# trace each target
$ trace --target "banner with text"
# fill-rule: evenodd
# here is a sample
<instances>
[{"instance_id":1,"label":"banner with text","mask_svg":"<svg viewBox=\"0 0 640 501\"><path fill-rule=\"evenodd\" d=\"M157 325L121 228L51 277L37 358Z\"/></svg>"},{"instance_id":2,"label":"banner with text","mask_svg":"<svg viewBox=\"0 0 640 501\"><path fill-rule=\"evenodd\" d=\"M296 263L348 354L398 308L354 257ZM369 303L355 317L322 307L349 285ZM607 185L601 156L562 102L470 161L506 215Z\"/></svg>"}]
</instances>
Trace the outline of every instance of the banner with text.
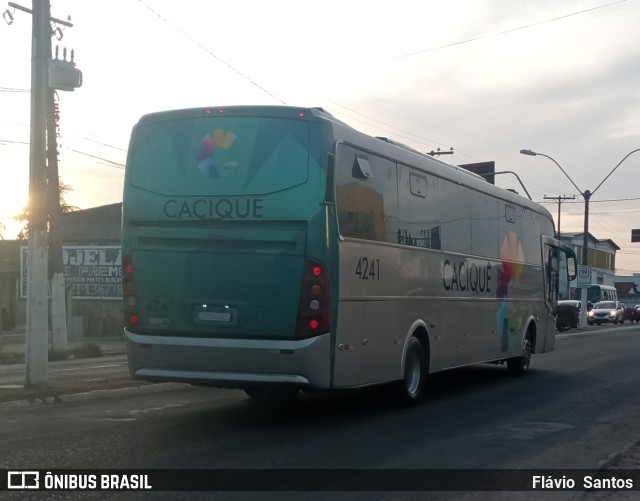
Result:
<instances>
[{"instance_id":1,"label":"banner with text","mask_svg":"<svg viewBox=\"0 0 640 501\"><path fill-rule=\"evenodd\" d=\"M120 246L63 246L63 259L64 273L67 286L71 288L71 292L74 299L122 299L122 262ZM27 273L28 247L21 247L21 274L20 295L23 299L27 297Z\"/></svg>"}]
</instances>

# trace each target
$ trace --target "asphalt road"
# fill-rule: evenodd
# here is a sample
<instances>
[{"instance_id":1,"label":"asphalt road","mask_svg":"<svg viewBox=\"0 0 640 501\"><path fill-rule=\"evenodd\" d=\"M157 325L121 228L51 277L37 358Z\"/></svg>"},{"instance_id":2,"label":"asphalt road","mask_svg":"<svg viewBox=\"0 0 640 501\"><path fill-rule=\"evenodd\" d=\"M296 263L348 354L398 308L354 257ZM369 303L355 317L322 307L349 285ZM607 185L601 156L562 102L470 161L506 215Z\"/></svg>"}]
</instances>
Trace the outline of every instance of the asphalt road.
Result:
<instances>
[{"instance_id":1,"label":"asphalt road","mask_svg":"<svg viewBox=\"0 0 640 501\"><path fill-rule=\"evenodd\" d=\"M599 468L640 438L640 369L640 324L618 327L608 326L558 335L555 352L533 357L531 371L523 378L510 377L505 367L489 365L460 369L431 376L426 402L408 410L390 406L381 390L304 395L291 405L268 407L254 405L241 391L185 387L118 395L112 397L11 410L0 414L0 468L18 469L51 468L348 468L419 469L440 468L465 469L490 468ZM272 493L268 495L229 493L166 494L166 499L346 499L326 493ZM467 499L541 499L541 493L499 493L491 496L481 493L443 493L436 498ZM418 493L350 493L348 499L426 499ZM602 499L595 494L553 493L555 499ZM103 371L127 370L109 362Z\"/></svg>"}]
</instances>

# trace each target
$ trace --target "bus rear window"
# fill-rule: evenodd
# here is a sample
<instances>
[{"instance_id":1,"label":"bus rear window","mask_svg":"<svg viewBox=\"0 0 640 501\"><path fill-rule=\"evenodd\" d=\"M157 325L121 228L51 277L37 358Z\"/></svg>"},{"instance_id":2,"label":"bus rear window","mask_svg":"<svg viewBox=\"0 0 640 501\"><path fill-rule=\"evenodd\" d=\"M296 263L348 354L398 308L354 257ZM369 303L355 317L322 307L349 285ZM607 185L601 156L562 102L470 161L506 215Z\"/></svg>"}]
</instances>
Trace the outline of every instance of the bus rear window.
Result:
<instances>
[{"instance_id":1,"label":"bus rear window","mask_svg":"<svg viewBox=\"0 0 640 501\"><path fill-rule=\"evenodd\" d=\"M258 195L276 192L305 183L307 179L309 164L309 127L306 121L261 117L222 117L216 116L156 122L139 125L135 130L129 154L128 167L132 184L138 187L158 194L191 196L202 195Z\"/></svg>"}]
</instances>

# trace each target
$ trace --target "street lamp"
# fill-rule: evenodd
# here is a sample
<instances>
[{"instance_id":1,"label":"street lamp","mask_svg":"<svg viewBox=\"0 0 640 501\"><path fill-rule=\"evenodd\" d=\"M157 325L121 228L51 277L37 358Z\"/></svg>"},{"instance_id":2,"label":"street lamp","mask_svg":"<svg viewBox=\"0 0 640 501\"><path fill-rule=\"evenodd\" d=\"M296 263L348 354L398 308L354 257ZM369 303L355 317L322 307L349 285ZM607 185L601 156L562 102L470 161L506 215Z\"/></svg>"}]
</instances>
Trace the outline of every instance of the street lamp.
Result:
<instances>
[{"instance_id":1,"label":"street lamp","mask_svg":"<svg viewBox=\"0 0 640 501\"><path fill-rule=\"evenodd\" d=\"M589 202L591 197L624 161L633 153L640 151L640 147L628 153L608 174L593 191L586 190L582 191L571 178L557 161L551 157L545 154L533 151L529 149L521 149L520 153L525 155L534 156L542 156L549 159L556 164L584 199L585 200L584 219L584 231L582 257L582 265L588 265L588 241L589 219Z\"/></svg>"},{"instance_id":2,"label":"street lamp","mask_svg":"<svg viewBox=\"0 0 640 501\"><path fill-rule=\"evenodd\" d=\"M584 199L585 203L584 214L584 229L582 255L582 265L588 265L588 241L589 219L589 202L591 197L624 161L633 153L640 151L640 147L628 153L608 174L593 191L586 190L582 191L571 178L557 161L548 155L533 151L529 149L521 149L519 153L530 156L542 156L549 159L556 164ZM581 315L581 327L585 327L586 319L586 289L583 289Z\"/></svg>"}]
</instances>

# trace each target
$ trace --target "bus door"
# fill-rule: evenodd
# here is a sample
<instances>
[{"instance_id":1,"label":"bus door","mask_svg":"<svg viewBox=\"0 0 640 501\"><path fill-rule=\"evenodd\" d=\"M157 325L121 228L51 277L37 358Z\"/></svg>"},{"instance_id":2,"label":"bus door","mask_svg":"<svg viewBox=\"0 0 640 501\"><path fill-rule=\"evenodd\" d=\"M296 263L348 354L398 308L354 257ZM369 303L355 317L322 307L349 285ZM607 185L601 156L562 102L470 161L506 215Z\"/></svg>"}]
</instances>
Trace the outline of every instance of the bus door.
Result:
<instances>
[{"instance_id":1,"label":"bus door","mask_svg":"<svg viewBox=\"0 0 640 501\"><path fill-rule=\"evenodd\" d=\"M557 302L560 297L567 297L569 284L575 277L577 268L575 254L572 249L566 246L557 240L547 236L542 236L543 279L545 295L544 297L546 320L543 325L545 326L545 343L542 351L548 351L553 349L555 338L555 318L557 310ZM561 284L566 290L560 291Z\"/></svg>"}]
</instances>

